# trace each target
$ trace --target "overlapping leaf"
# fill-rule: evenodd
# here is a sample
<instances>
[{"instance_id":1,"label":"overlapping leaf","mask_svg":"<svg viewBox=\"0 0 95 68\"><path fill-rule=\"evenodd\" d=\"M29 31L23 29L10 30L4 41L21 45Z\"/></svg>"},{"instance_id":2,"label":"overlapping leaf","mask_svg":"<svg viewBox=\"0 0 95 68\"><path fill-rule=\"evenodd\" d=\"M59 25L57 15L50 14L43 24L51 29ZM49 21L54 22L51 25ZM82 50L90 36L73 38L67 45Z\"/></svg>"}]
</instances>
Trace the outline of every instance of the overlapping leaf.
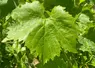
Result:
<instances>
[{"instance_id":1,"label":"overlapping leaf","mask_svg":"<svg viewBox=\"0 0 95 68\"><path fill-rule=\"evenodd\" d=\"M9 27L9 32L7 34L9 35L2 41L4 42L8 40L19 40L19 41L23 40L25 41L25 45L30 49L31 53L36 53L36 55L38 55L43 61L43 63L45 63L50 59L54 59L55 56L59 56L60 54L61 48L62 48L67 51L75 53L77 52L76 47L76 41L77 35L76 26L74 22L74 18L68 13L65 11L63 7L59 6L55 7L51 12L49 16L49 18L45 18L44 14L44 10L45 11L43 7L38 1L34 1L33 3L27 3L21 6L22 7L17 7L12 13L11 15L13 19L17 21L18 22L20 22L16 25L11 27Z\"/></svg>"},{"instance_id":2,"label":"overlapping leaf","mask_svg":"<svg viewBox=\"0 0 95 68\"><path fill-rule=\"evenodd\" d=\"M79 27L79 29L81 32L81 34L83 34L87 33L90 28L93 27L93 21L90 21L89 15L88 17L87 15L82 13L81 15L80 13L79 19L78 17L79 22L77 22Z\"/></svg>"}]
</instances>

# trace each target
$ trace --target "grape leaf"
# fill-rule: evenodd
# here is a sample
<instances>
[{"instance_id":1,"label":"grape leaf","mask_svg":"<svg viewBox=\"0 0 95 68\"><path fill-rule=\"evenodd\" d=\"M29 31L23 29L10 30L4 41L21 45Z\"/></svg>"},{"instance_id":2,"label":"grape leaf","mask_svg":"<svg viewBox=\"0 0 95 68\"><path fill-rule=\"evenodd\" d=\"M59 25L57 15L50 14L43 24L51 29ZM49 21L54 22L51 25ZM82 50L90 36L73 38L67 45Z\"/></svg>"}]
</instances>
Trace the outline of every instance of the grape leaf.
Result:
<instances>
[{"instance_id":1,"label":"grape leaf","mask_svg":"<svg viewBox=\"0 0 95 68\"><path fill-rule=\"evenodd\" d=\"M45 63L50 59L54 59L55 56L59 56L60 54L60 52L62 48L67 51L75 53L77 52L76 47L76 41L77 35L76 24L74 23L74 19L69 13L65 11L63 7L59 6L54 7L50 13L48 18L45 17L44 12L45 11L42 5L37 1L32 2L34 3L27 3L23 5L20 6L22 7L17 7L12 13L11 15L13 19L17 21L18 23L15 25L11 27L9 27L9 32L7 34L9 35L2 41L4 42L8 40L20 40L18 41L24 40L25 42L25 46L26 46L30 49L31 53L36 53L36 55L38 55L41 60L42 58L43 63Z\"/></svg>"},{"instance_id":2,"label":"grape leaf","mask_svg":"<svg viewBox=\"0 0 95 68\"><path fill-rule=\"evenodd\" d=\"M19 41L24 40L26 40L24 39L28 36L29 32L34 28L31 28L31 27L39 25L40 27L41 25L41 20L42 22L41 17L44 12L43 13L43 9L39 3L40 2L33 2L35 3L30 4L32 3L27 3L21 7L17 7L13 12L11 15L12 18L18 22L20 23L17 23L12 26L8 27L9 31L7 34L9 35L3 40L3 42L9 40L13 40L11 39L17 40L18 38ZM39 18L40 16L40 20Z\"/></svg>"},{"instance_id":3,"label":"grape leaf","mask_svg":"<svg viewBox=\"0 0 95 68\"><path fill-rule=\"evenodd\" d=\"M82 14L79 15L78 22L77 22L80 32L81 30L81 35L87 33L90 28L93 27L93 21L90 20L89 16L87 16L87 15L82 13Z\"/></svg>"},{"instance_id":4,"label":"grape leaf","mask_svg":"<svg viewBox=\"0 0 95 68\"><path fill-rule=\"evenodd\" d=\"M83 51L84 53L86 51L90 53L91 55L93 51L94 53L95 51L95 43L92 41L84 37L81 37L80 35L79 40L79 41L82 45L79 49Z\"/></svg>"}]
</instances>

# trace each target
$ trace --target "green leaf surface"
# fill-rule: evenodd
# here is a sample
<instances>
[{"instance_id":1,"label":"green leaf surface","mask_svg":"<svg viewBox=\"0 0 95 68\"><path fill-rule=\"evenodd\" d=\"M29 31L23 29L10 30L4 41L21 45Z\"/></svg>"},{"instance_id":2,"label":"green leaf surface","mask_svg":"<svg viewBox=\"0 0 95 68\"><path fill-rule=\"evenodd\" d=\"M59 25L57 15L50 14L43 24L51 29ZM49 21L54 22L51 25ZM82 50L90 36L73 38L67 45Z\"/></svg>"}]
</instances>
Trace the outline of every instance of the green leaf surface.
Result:
<instances>
[{"instance_id":1,"label":"green leaf surface","mask_svg":"<svg viewBox=\"0 0 95 68\"><path fill-rule=\"evenodd\" d=\"M42 65L41 63L37 65L37 68L69 68L68 63L69 62L65 62L65 60L63 58L59 57L54 57L56 58L52 61L50 61L52 60L48 61L48 63L43 66Z\"/></svg>"},{"instance_id":2,"label":"green leaf surface","mask_svg":"<svg viewBox=\"0 0 95 68\"><path fill-rule=\"evenodd\" d=\"M95 57L94 57L91 62L91 65L95 67Z\"/></svg>"},{"instance_id":3,"label":"green leaf surface","mask_svg":"<svg viewBox=\"0 0 95 68\"><path fill-rule=\"evenodd\" d=\"M43 7L40 7L42 6L38 3L40 2L33 2L35 3L30 4L32 3L27 3L21 7L18 7L12 12L11 17L18 22L20 23L17 23L12 26L8 27L9 31L7 34L8 34L7 38L4 39L3 42L9 40L13 40L11 39L18 40L16 39L20 40L18 41L25 40L31 30L35 28L30 28L34 26L36 27L37 26L41 27L39 26L41 26L41 22L42 22L41 18L43 11ZM35 5L36 3L36 7Z\"/></svg>"},{"instance_id":4,"label":"green leaf surface","mask_svg":"<svg viewBox=\"0 0 95 68\"><path fill-rule=\"evenodd\" d=\"M2 6L7 3L8 0L0 0L0 6Z\"/></svg>"},{"instance_id":5,"label":"green leaf surface","mask_svg":"<svg viewBox=\"0 0 95 68\"><path fill-rule=\"evenodd\" d=\"M84 0L79 0L79 4L80 4L86 1Z\"/></svg>"},{"instance_id":6,"label":"green leaf surface","mask_svg":"<svg viewBox=\"0 0 95 68\"><path fill-rule=\"evenodd\" d=\"M86 38L80 36L79 38L79 42L83 45L80 47L80 51L81 49L84 53L86 51L90 53L91 55L93 51L94 53L95 51L95 43L92 41Z\"/></svg>"},{"instance_id":7,"label":"green leaf surface","mask_svg":"<svg viewBox=\"0 0 95 68\"><path fill-rule=\"evenodd\" d=\"M17 7L12 13L11 15L13 19L17 21L18 23L11 27L9 27L9 32L6 34L8 34L7 38L6 38L2 41L4 42L8 40L19 40L19 41L23 40L25 41L25 45L30 49L31 53L36 53L36 55L38 55L41 60L42 58L43 63L45 63L50 59L54 59L55 56L60 56L60 52L62 48L67 51L75 53L77 52L76 47L76 43L77 33L76 26L74 22L74 18L67 12L65 11L63 7L59 6L53 8L49 16L49 18L45 18L44 14L44 10L45 11L43 7L38 1L34 1L33 3L27 3L23 5L20 6L22 7Z\"/></svg>"},{"instance_id":8,"label":"green leaf surface","mask_svg":"<svg viewBox=\"0 0 95 68\"><path fill-rule=\"evenodd\" d=\"M81 32L81 34L83 34L87 33L90 28L93 27L93 21L90 20L89 16L87 16L87 15L82 13L82 14L79 15L78 22L77 23L79 27L79 29Z\"/></svg>"}]
</instances>

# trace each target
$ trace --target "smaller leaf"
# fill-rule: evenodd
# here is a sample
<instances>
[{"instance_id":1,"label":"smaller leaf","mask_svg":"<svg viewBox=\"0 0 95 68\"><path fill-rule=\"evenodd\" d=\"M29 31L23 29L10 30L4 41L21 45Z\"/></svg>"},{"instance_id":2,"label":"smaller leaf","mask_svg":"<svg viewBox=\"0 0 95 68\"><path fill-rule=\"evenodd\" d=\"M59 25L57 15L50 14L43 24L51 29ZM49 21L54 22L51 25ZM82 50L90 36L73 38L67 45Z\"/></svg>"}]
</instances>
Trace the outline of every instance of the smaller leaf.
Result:
<instances>
[{"instance_id":1,"label":"smaller leaf","mask_svg":"<svg viewBox=\"0 0 95 68\"><path fill-rule=\"evenodd\" d=\"M95 56L94 56L91 62L91 65L95 67Z\"/></svg>"},{"instance_id":2,"label":"smaller leaf","mask_svg":"<svg viewBox=\"0 0 95 68\"><path fill-rule=\"evenodd\" d=\"M79 28L79 32L80 30L82 35L88 32L88 31L92 26L93 28L93 21L90 21L90 20L89 16L86 15L82 13L82 15L81 13L78 19L78 22L77 23Z\"/></svg>"},{"instance_id":3,"label":"smaller leaf","mask_svg":"<svg viewBox=\"0 0 95 68\"><path fill-rule=\"evenodd\" d=\"M90 53L95 52L95 43L92 41L86 38L82 37L81 38L80 36L79 41L82 45L79 49L83 51L84 53L86 51Z\"/></svg>"}]
</instances>

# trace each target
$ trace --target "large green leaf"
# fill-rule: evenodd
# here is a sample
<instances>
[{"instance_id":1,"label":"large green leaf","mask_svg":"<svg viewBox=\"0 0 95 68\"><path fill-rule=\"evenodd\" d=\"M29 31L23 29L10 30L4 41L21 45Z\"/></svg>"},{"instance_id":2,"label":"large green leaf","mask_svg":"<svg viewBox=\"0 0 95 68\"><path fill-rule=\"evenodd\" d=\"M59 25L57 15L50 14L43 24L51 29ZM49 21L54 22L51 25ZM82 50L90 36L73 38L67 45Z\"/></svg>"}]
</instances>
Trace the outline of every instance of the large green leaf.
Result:
<instances>
[{"instance_id":1,"label":"large green leaf","mask_svg":"<svg viewBox=\"0 0 95 68\"><path fill-rule=\"evenodd\" d=\"M49 18L45 18L44 14L44 10L45 11L43 7L38 1L34 1L33 3L27 3L23 5L20 6L22 7L17 7L12 13L11 15L13 19L17 21L18 22L20 23L16 23L18 24L11 27L9 27L9 32L7 34L9 35L2 41L4 42L8 40L18 40L16 39L20 40L18 41L25 40L25 45L30 49L31 53L34 53L40 57L43 61L43 63L45 63L50 59L54 59L55 56L59 56L60 54L60 52L62 48L67 51L75 53L77 52L76 47L76 41L77 35L76 26L74 22L74 18L67 12L65 11L63 7L59 6L58 6L54 8L53 9L50 13L49 16Z\"/></svg>"}]
</instances>

